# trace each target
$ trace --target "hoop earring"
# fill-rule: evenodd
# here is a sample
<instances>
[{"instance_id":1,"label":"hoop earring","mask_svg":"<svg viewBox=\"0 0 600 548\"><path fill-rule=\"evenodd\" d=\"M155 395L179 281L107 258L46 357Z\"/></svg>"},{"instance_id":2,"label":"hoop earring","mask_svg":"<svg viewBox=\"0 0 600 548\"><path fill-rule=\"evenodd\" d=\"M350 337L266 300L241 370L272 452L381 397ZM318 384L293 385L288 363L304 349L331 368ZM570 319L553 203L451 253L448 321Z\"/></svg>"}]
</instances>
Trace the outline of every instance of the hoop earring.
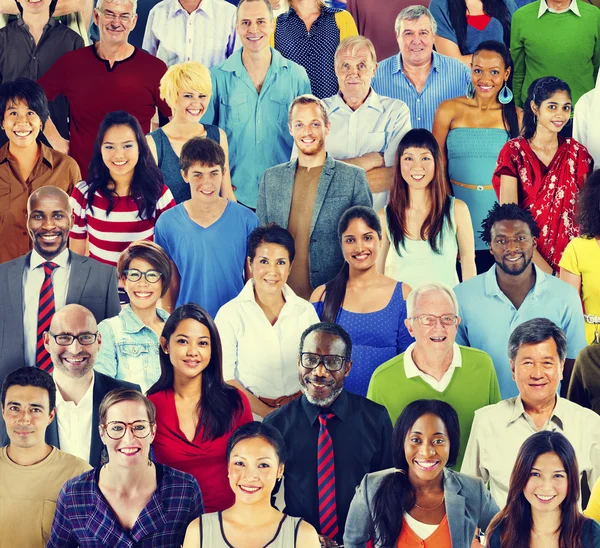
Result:
<instances>
[{"instance_id":1,"label":"hoop earring","mask_svg":"<svg viewBox=\"0 0 600 548\"><path fill-rule=\"evenodd\" d=\"M508 87L506 81L504 85L498 96L498 101L503 105L509 104L513 99L513 95L512 91Z\"/></svg>"},{"instance_id":2,"label":"hoop earring","mask_svg":"<svg viewBox=\"0 0 600 548\"><path fill-rule=\"evenodd\" d=\"M474 86L472 82L469 82L467 89L465 94L467 98L472 99L473 99L475 94L475 90Z\"/></svg>"}]
</instances>

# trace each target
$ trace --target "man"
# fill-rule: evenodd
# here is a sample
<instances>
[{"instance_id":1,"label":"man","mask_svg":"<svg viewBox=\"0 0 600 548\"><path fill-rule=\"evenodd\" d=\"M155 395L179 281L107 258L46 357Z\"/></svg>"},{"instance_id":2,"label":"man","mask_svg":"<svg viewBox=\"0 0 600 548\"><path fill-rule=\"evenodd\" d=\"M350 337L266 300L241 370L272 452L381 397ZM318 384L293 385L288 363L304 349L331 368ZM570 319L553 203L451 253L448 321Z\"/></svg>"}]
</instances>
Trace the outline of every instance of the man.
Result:
<instances>
[{"instance_id":1,"label":"man","mask_svg":"<svg viewBox=\"0 0 600 548\"><path fill-rule=\"evenodd\" d=\"M10 442L8 446L0 448L0 546L9 546L33 548L44 548L49 540L54 509L59 492L66 481L83 473L91 468L87 462L47 444L44 439L46 429L55 417L56 388L51 376L42 370L30 367L22 367L9 374L3 382L1 396L2 412Z\"/></svg>"},{"instance_id":2,"label":"man","mask_svg":"<svg viewBox=\"0 0 600 548\"><path fill-rule=\"evenodd\" d=\"M128 37L137 20L135 0L100 0L94 12L94 20L100 28L100 40L93 45L70 52L62 56L39 81L51 101L61 93L68 99L70 107L70 141L63 139L51 122L46 125L45 134L53 147L72 156L78 163L84 179L91 159L95 140L100 125L107 112L123 110L137 117L145 134L151 130L151 120L158 107L164 116L170 116L170 110L159 94L159 83L166 70L164 62L128 43Z\"/></svg>"},{"instance_id":3,"label":"man","mask_svg":"<svg viewBox=\"0 0 600 548\"><path fill-rule=\"evenodd\" d=\"M265 172L260 185L257 207L257 214L262 224L274 222L289 230L294 238L296 253L293 268L288 279L288 284L298 296L307 300L315 288L336 276L344 261L337 233L338 219L350 206L361 205L371 207L372 199L364 170L333 159L325 151L325 140L329 132L330 125L325 107L322 101L311 95L305 95L294 99L289 112L289 131L298 150L298 159L272 168Z\"/></svg>"},{"instance_id":4,"label":"man","mask_svg":"<svg viewBox=\"0 0 600 548\"><path fill-rule=\"evenodd\" d=\"M447 402L457 411L460 425L461 449L458 456L456 468L460 467L476 410L501 400L497 377L490 356L479 350L458 346L455 342L457 328L461 320L458 314L458 304L451 288L439 283L429 283L414 289L407 298L407 317L405 324L409 332L415 339L405 352L385 363L375 370L370 382L367 397L386 407L393 424L408 404L419 399L437 399Z\"/></svg>"},{"instance_id":5,"label":"man","mask_svg":"<svg viewBox=\"0 0 600 548\"><path fill-rule=\"evenodd\" d=\"M334 65L339 87L339 93L324 100L332 127L326 142L327 152L337 159L362 168L367 172L367 179L373 195L374 208L377 212L387 204L388 193L394 178L393 168L398 145L403 136L411 129L410 113L406 104L399 100L377 95L370 85L377 68L377 59L373 45L370 40L361 36L346 38L336 50Z\"/></svg>"},{"instance_id":6,"label":"man","mask_svg":"<svg viewBox=\"0 0 600 548\"><path fill-rule=\"evenodd\" d=\"M491 494L501 508L506 504L510 475L521 445L531 435L538 431L551 429L563 433L574 447L581 476L585 471L588 486L592 486L600 476L600 417L592 411L560 397L556 392L562 376L567 347L566 335L550 320L543 318L535 318L519 325L513 332L508 343L508 350L513 378L518 388L518 395L476 411L470 437L466 449L461 472L480 477L490 485Z\"/></svg>"},{"instance_id":7,"label":"man","mask_svg":"<svg viewBox=\"0 0 600 548\"><path fill-rule=\"evenodd\" d=\"M573 370L568 389L567 398L571 401L594 411L600 416L600 345L593 344L582 349L578 356L574 364Z\"/></svg>"},{"instance_id":8,"label":"man","mask_svg":"<svg viewBox=\"0 0 600 548\"><path fill-rule=\"evenodd\" d=\"M231 176L237 201L255 210L260 178L266 169L290 159L293 141L286 131L285 122L289 106L295 97L310 92L310 83L304 68L282 57L280 53L270 47L269 40L274 31L273 13L269 0L240 0L237 10L237 33L242 43L242 48L234 53L224 62L211 70L213 89L210 105L202 119L202 123L215 124L225 131L228 139Z\"/></svg>"},{"instance_id":9,"label":"man","mask_svg":"<svg viewBox=\"0 0 600 548\"><path fill-rule=\"evenodd\" d=\"M395 27L400 53L381 62L373 82L373 89L379 94L403 100L409 107L412 128L424 128L431 131L435 112L441 102L464 94L471 79L470 72L464 63L433 51L436 29L436 22L428 9L422 6L411 6L402 10L396 19Z\"/></svg>"},{"instance_id":10,"label":"man","mask_svg":"<svg viewBox=\"0 0 600 548\"><path fill-rule=\"evenodd\" d=\"M506 350L510 334L516 326L532 318L543 317L553 321L566 333L568 345L564 379L561 394L566 395L570 376L574 361L580 350L586 346L584 322L580 298L574 288L565 282L546 274L532 262L539 230L530 212L512 203L501 205L496 203L482 224L482 239L489 247L496 263L490 270L458 285L454 290L458 300L461 320L457 335L458 344L480 349L488 353L492 358L498 377L502 399L517 396L517 389L511 379Z\"/></svg>"},{"instance_id":11,"label":"man","mask_svg":"<svg viewBox=\"0 0 600 548\"><path fill-rule=\"evenodd\" d=\"M334 542L342 542L347 513L356 488L365 474L391 467L391 423L385 408L362 397L344 390L344 381L351 370L352 341L346 331L335 323L318 323L306 329L301 337L298 364L300 385L303 395L268 415L263 421L277 428L284 438L288 452L285 473L285 513L302 517L317 529L325 546L335 546Z\"/></svg>"}]
</instances>

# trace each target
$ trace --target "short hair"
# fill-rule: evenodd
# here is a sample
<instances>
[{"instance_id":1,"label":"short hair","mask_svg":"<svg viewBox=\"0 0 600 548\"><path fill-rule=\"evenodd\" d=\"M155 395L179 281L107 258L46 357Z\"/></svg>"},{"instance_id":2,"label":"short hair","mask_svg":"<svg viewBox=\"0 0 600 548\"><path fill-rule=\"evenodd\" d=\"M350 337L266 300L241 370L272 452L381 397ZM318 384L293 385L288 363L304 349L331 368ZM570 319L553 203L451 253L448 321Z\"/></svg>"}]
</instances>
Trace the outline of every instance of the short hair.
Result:
<instances>
[{"instance_id":1,"label":"short hair","mask_svg":"<svg viewBox=\"0 0 600 548\"><path fill-rule=\"evenodd\" d=\"M564 331L551 321L545 318L534 318L521 324L514 329L510 336L508 344L508 352L510 360L514 360L520 347L526 344L539 344L551 338L554 339L561 362L565 360L567 353L567 341Z\"/></svg>"},{"instance_id":2,"label":"short hair","mask_svg":"<svg viewBox=\"0 0 600 548\"><path fill-rule=\"evenodd\" d=\"M494 224L503 221L521 221L528 224L530 230L533 237L537 238L540 234L539 228L529 210L524 209L514 203L499 204L497 201L489 211L487 215L484 219L481 224L482 229L479 233L482 239L487 245L491 245L492 241L491 231Z\"/></svg>"},{"instance_id":3,"label":"short hair","mask_svg":"<svg viewBox=\"0 0 600 548\"><path fill-rule=\"evenodd\" d=\"M95 8L99 11L102 11L105 3L119 4L132 3L132 13L135 15L137 12L137 0L98 0L97 4Z\"/></svg>"},{"instance_id":4,"label":"short hair","mask_svg":"<svg viewBox=\"0 0 600 548\"><path fill-rule=\"evenodd\" d=\"M2 408L4 408L7 391L12 386L29 386L38 387L44 389L48 392L49 402L49 412L55 408L56 402L56 386L52 376L43 370L36 367L29 367L25 366L15 370L6 376L2 385L1 392L1 402Z\"/></svg>"},{"instance_id":5,"label":"short hair","mask_svg":"<svg viewBox=\"0 0 600 548\"><path fill-rule=\"evenodd\" d=\"M186 173L192 165L198 163L202 165L211 167L218 166L224 171L225 165L225 154L223 148L217 143L211 139L200 137L193 137L183 145L180 155L180 162L181 170Z\"/></svg>"},{"instance_id":6,"label":"short hair","mask_svg":"<svg viewBox=\"0 0 600 548\"><path fill-rule=\"evenodd\" d=\"M362 48L366 48L370 54L374 64L377 64L377 55L373 44L370 39L360 35L348 37L341 41L336 50L334 56L334 65L337 65L338 59L342 52L349 51L353 54L358 50Z\"/></svg>"},{"instance_id":7,"label":"short hair","mask_svg":"<svg viewBox=\"0 0 600 548\"><path fill-rule=\"evenodd\" d=\"M269 0L240 0L237 6L236 11L236 22L238 21L239 17L239 12L241 7L244 3L257 2L263 2L267 7L271 21L275 20L274 19L274 14L273 9Z\"/></svg>"},{"instance_id":8,"label":"short hair","mask_svg":"<svg viewBox=\"0 0 600 548\"><path fill-rule=\"evenodd\" d=\"M128 388L117 388L107 393L102 400L99 407L99 421L100 425L106 424L107 413L109 408L121 402L129 401L139 403L143 403L146 409L148 417L148 421L152 424L156 424L156 408L152 401L137 390Z\"/></svg>"},{"instance_id":9,"label":"short hair","mask_svg":"<svg viewBox=\"0 0 600 548\"><path fill-rule=\"evenodd\" d=\"M206 94L210 99L212 92L212 83L209 69L204 65L195 61L189 61L170 66L160 81L160 95L161 99L165 100L171 109L173 110L177 102L179 93L186 91L193 91Z\"/></svg>"},{"instance_id":10,"label":"short hair","mask_svg":"<svg viewBox=\"0 0 600 548\"><path fill-rule=\"evenodd\" d=\"M436 34L437 30L437 24L432 14L429 9L421 5L413 5L407 7L400 11L395 22L395 31L397 35L399 35L402 21L406 20L411 21L418 20L420 17L425 16L429 18L431 25L432 34Z\"/></svg>"},{"instance_id":11,"label":"short hair","mask_svg":"<svg viewBox=\"0 0 600 548\"><path fill-rule=\"evenodd\" d=\"M170 259L159 245L153 242L145 240L136 240L119 255L117 266L118 276L121 278L125 276L125 272L128 268L133 259L140 259L146 261L155 269L161 273L162 289L161 296L164 296L170 285L172 276L172 268Z\"/></svg>"},{"instance_id":12,"label":"short hair","mask_svg":"<svg viewBox=\"0 0 600 548\"><path fill-rule=\"evenodd\" d=\"M411 291L406 301L407 314L407 318L410 319L413 317L417 302L419 296L432 291L436 291L446 295L452 303L456 315L458 316L459 312L459 307L457 298L452 288L444 283L438 282L429 282L417 286L416 288Z\"/></svg>"},{"instance_id":13,"label":"short hair","mask_svg":"<svg viewBox=\"0 0 600 548\"><path fill-rule=\"evenodd\" d=\"M313 104L317 105L320 109L322 113L323 118L325 125L329 124L329 117L324 103L322 100L311 94L305 94L295 98L291 104L289 109L288 116L288 124L291 125L292 123L292 116L293 110L296 105L306 105Z\"/></svg>"},{"instance_id":14,"label":"short hair","mask_svg":"<svg viewBox=\"0 0 600 548\"><path fill-rule=\"evenodd\" d=\"M279 430L271 425L256 421L252 421L241 426L234 431L228 441L226 452L226 461L229 462L232 451L237 444L247 439L261 438L274 448L278 458L279 464L285 464L287 457L287 451L285 442Z\"/></svg>"},{"instance_id":15,"label":"short hair","mask_svg":"<svg viewBox=\"0 0 600 548\"><path fill-rule=\"evenodd\" d=\"M289 231L274 223L270 223L265 226L260 226L253 230L248 238L247 255L252 262L256 255L257 247L262 244L276 244L285 248L288 252L290 263L295 259L295 247L294 240Z\"/></svg>"},{"instance_id":16,"label":"short hair","mask_svg":"<svg viewBox=\"0 0 600 548\"><path fill-rule=\"evenodd\" d=\"M314 332L331 334L342 339L345 345L346 354L344 358L350 359L352 352L352 341L350 336L345 329L336 323L328 322L319 322L308 327L301 335L299 349L299 353L303 352L304 341L308 335Z\"/></svg>"},{"instance_id":17,"label":"short hair","mask_svg":"<svg viewBox=\"0 0 600 548\"><path fill-rule=\"evenodd\" d=\"M6 111L10 103L20 100L26 103L29 109L33 110L38 116L42 123L42 131L50 115L47 98L43 89L39 84L30 79L21 77L11 81L6 82L0 85L0 119L3 119Z\"/></svg>"}]
</instances>

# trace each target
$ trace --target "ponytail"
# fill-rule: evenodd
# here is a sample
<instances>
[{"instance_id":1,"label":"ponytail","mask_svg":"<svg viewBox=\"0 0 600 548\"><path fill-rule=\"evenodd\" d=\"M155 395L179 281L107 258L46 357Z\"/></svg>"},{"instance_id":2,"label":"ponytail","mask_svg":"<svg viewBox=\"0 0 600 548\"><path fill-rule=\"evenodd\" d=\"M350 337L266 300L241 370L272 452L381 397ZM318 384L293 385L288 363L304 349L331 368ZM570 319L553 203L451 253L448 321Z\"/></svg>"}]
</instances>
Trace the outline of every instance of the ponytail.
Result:
<instances>
[{"instance_id":1,"label":"ponytail","mask_svg":"<svg viewBox=\"0 0 600 548\"><path fill-rule=\"evenodd\" d=\"M325 293L325 297L321 317L321 321L326 322L337 323L337 318L345 297L346 289L349 276L349 264L345 261L337 276L331 280L326 284Z\"/></svg>"}]
</instances>

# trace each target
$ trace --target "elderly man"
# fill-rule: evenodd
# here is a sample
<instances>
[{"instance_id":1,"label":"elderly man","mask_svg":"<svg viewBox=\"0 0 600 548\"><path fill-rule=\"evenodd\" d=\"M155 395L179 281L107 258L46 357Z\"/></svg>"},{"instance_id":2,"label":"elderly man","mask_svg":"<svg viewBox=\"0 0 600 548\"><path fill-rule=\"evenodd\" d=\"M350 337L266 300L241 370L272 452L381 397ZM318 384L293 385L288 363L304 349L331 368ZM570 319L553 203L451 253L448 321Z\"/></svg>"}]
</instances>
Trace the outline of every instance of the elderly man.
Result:
<instances>
[{"instance_id":1,"label":"elderly man","mask_svg":"<svg viewBox=\"0 0 600 548\"><path fill-rule=\"evenodd\" d=\"M403 9L396 18L395 29L400 53L381 62L373 82L373 89L379 94L404 100L409 108L412 128L424 128L431 131L435 112L441 102L464 94L470 81L470 72L464 63L433 51L436 29L436 22L428 9L419 5Z\"/></svg>"},{"instance_id":2,"label":"elderly man","mask_svg":"<svg viewBox=\"0 0 600 548\"><path fill-rule=\"evenodd\" d=\"M457 462L457 470L461 463L475 413L478 409L500 401L500 393L496 374L490 356L482 351L460 346L455 343L457 328L460 322L457 300L452 289L440 283L427 283L413 290L407 300L407 317L405 323L409 332L415 339L405 352L385 363L375 370L370 381L367 397L387 408L393 424L409 403L419 399L437 399L449 403L457 411L460 424L461 446Z\"/></svg>"},{"instance_id":3,"label":"elderly man","mask_svg":"<svg viewBox=\"0 0 600 548\"><path fill-rule=\"evenodd\" d=\"M560 397L556 392L562 376L567 349L567 340L562 330L546 318L535 318L519 325L513 332L508 343L508 351L513 378L520 394L477 411L466 450L461 472L480 477L490 485L491 494L501 508L506 504L510 475L520 447L529 436L536 432L549 429L563 433L574 447L581 475L586 474L588 485L592 486L600 475L600 415Z\"/></svg>"},{"instance_id":4,"label":"elderly man","mask_svg":"<svg viewBox=\"0 0 600 548\"><path fill-rule=\"evenodd\" d=\"M346 38L337 48L335 56L335 71L338 79L339 93L324 100L332 127L326 141L327 152L337 159L362 168L367 172L367 179L373 195L373 208L377 211L386 205L389 190L393 181L393 168L398 145L403 136L411 129L409 108L402 101L377 95L370 85L377 67L377 60L372 41L361 36Z\"/></svg>"},{"instance_id":5,"label":"elderly man","mask_svg":"<svg viewBox=\"0 0 600 548\"><path fill-rule=\"evenodd\" d=\"M285 513L302 517L314 526L320 534L324 546L330 547L342 542L346 518L355 490L365 474L391 467L391 438L392 426L385 409L363 397L344 390L344 381L351 370L352 341L346 331L335 323L318 323L306 329L301 337L298 363L299 379L303 396L290 402L267 416L263 421L277 428L284 438L288 451L285 481Z\"/></svg>"}]
</instances>

